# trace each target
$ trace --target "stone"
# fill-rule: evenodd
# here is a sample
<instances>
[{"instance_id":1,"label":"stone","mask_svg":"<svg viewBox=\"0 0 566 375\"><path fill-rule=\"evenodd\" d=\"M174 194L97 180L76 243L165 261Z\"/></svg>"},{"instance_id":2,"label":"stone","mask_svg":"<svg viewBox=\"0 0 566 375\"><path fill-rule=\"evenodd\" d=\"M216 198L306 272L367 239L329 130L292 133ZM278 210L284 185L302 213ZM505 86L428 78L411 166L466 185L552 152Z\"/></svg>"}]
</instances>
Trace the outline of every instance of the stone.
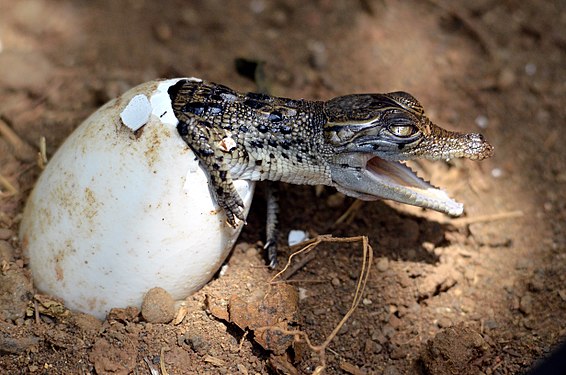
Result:
<instances>
[{"instance_id":1,"label":"stone","mask_svg":"<svg viewBox=\"0 0 566 375\"><path fill-rule=\"evenodd\" d=\"M142 303L141 312L144 319L151 323L169 323L175 316L175 302L172 296L167 291L162 288L157 287L149 290L146 294Z\"/></svg>"}]
</instances>

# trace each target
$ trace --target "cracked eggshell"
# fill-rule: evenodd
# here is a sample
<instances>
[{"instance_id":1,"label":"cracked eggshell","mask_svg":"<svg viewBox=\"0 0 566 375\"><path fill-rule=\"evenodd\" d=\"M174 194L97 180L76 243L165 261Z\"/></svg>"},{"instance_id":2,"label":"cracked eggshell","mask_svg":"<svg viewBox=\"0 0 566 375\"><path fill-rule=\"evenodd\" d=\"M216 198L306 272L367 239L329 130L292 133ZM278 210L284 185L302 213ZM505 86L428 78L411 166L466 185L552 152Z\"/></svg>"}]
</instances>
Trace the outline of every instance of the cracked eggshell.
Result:
<instances>
[{"instance_id":1,"label":"cracked eggshell","mask_svg":"<svg viewBox=\"0 0 566 375\"><path fill-rule=\"evenodd\" d=\"M134 88L103 106L80 125L68 138L53 157L40 177L26 205L20 229L20 235L25 255L28 259L35 285L39 291L62 298L67 307L103 318L112 307L140 306L145 292L154 287L164 288L176 299L183 299L203 286L213 276L227 256L239 234L243 224L234 229L227 224L225 215L211 196L207 176L194 155L177 133L177 120L173 114L167 89L179 80L150 81ZM234 181L245 203L247 216L253 193L254 183L246 181Z\"/></svg>"}]
</instances>

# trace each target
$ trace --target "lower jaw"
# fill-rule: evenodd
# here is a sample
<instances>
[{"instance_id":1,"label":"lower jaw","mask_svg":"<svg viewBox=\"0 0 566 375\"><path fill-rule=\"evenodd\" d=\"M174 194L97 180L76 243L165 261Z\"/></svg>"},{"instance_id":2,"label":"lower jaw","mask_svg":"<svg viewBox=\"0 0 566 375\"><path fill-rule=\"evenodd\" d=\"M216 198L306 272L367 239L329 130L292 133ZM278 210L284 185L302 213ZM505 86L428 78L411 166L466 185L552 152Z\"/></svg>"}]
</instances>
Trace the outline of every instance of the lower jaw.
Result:
<instances>
[{"instance_id":1,"label":"lower jaw","mask_svg":"<svg viewBox=\"0 0 566 375\"><path fill-rule=\"evenodd\" d=\"M376 183L376 185L380 185L390 192L387 197L382 197L403 203L431 209L455 216L460 216L463 212L463 204L457 202L448 196L446 192L434 186L422 179L411 169L400 162L394 161L388 161L373 156L366 164L366 171Z\"/></svg>"}]
</instances>

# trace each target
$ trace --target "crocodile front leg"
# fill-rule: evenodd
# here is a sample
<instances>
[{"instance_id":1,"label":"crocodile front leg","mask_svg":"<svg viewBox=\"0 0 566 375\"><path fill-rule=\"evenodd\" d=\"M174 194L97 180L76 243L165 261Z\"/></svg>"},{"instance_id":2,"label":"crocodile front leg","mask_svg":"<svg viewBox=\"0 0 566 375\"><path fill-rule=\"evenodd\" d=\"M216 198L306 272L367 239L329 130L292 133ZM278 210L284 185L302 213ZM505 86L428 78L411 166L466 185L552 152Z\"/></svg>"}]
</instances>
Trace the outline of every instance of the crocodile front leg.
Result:
<instances>
[{"instance_id":1,"label":"crocodile front leg","mask_svg":"<svg viewBox=\"0 0 566 375\"><path fill-rule=\"evenodd\" d=\"M222 129L213 126L207 121L193 117L188 114L178 114L179 124L178 122L177 129L182 138L197 156L200 162L209 173L209 179L211 186L211 190L219 206L225 211L229 225L236 228L236 218L245 222L244 209L244 204L234 185L229 169L229 167L225 160L226 154L232 152L236 146L234 141L228 133Z\"/></svg>"}]
</instances>

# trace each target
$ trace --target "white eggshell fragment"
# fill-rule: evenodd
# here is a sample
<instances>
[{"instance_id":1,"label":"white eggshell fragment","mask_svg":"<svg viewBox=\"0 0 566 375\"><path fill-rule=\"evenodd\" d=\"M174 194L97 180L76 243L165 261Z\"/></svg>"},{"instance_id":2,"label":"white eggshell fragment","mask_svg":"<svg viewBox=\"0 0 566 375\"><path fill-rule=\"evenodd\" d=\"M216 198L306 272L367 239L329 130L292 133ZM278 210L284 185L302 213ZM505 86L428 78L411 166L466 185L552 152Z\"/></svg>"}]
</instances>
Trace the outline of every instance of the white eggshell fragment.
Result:
<instances>
[{"instance_id":1,"label":"white eggshell fragment","mask_svg":"<svg viewBox=\"0 0 566 375\"><path fill-rule=\"evenodd\" d=\"M146 95L140 94L135 96L129 101L127 105L120 113L120 117L123 124L132 130L136 131L148 122L152 111L152 107L150 102Z\"/></svg>"},{"instance_id":2,"label":"white eggshell fragment","mask_svg":"<svg viewBox=\"0 0 566 375\"><path fill-rule=\"evenodd\" d=\"M39 291L62 298L68 307L103 318L112 307L140 306L145 292L154 287L162 287L176 299L183 299L203 286L216 272L228 254L241 230L242 222L235 230L226 223L226 217L210 194L207 175L176 130L177 120L173 113L167 89L179 80L150 81L136 87L100 108L72 133L53 157L40 177L27 203L21 224L20 233L25 255L29 260L34 282ZM252 182L235 180L236 188L246 204L246 216L252 199L254 186Z\"/></svg>"}]
</instances>

